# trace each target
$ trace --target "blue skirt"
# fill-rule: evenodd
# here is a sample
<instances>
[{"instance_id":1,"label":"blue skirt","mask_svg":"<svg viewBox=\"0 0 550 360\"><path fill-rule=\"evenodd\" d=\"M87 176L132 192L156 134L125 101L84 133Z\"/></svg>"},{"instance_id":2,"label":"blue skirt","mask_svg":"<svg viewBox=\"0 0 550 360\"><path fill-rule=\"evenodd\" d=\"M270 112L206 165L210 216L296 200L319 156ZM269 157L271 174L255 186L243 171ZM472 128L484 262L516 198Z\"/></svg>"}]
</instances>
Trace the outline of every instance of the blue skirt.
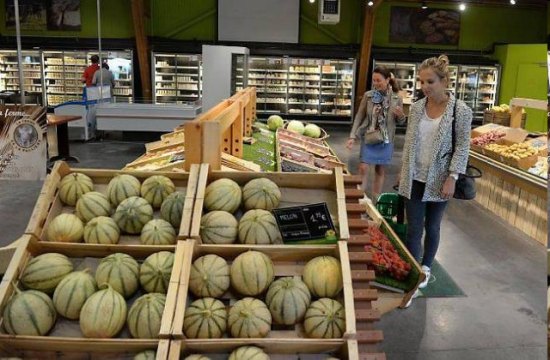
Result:
<instances>
[{"instance_id":1,"label":"blue skirt","mask_svg":"<svg viewBox=\"0 0 550 360\"><path fill-rule=\"evenodd\" d=\"M393 143L382 143L370 145L365 144L362 140L361 145L360 159L362 163L380 165L390 165L393 153Z\"/></svg>"}]
</instances>

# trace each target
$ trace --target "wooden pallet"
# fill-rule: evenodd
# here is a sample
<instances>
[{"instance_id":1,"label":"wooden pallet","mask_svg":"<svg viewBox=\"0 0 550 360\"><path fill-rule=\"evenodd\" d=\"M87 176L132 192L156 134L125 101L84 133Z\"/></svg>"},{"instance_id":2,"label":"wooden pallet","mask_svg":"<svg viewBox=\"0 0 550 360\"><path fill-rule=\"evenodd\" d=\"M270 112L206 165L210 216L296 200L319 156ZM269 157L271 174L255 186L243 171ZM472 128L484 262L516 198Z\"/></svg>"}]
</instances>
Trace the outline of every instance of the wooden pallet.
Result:
<instances>
[{"instance_id":1,"label":"wooden pallet","mask_svg":"<svg viewBox=\"0 0 550 360\"><path fill-rule=\"evenodd\" d=\"M8 301L19 286L19 281L26 266L33 257L46 253L59 253L69 257L75 266L75 271L87 268L94 270L97 266L100 259L113 253L112 246L102 245L92 248L75 249L67 244L43 242L31 235L24 235L19 241L18 247L0 284L0 313L1 315ZM16 349L27 350L61 350L57 347L63 344L66 351L85 349L78 346L83 343L95 343L96 347L102 351L114 351L134 346L138 348L151 346L159 340L131 339L127 330L123 330L118 339L94 339L84 338L79 330L75 330L75 322L59 316L49 336L29 336L9 335L4 332L0 333L0 346ZM171 335L170 331L176 308L176 303L185 255L185 242L181 240L173 251L175 257L159 334L160 339L169 339ZM129 246L123 250L116 250L131 256L140 262L150 255L159 251L166 251L164 247ZM140 294L136 294L129 301L134 299ZM4 318L0 318L1 323Z\"/></svg>"},{"instance_id":2,"label":"wooden pallet","mask_svg":"<svg viewBox=\"0 0 550 360\"><path fill-rule=\"evenodd\" d=\"M199 166L193 166L190 173L158 172L146 172L115 170L77 169L70 168L65 162L57 162L45 181L25 232L27 234L31 234L41 240L46 240L46 231L49 224L60 213L74 213L74 207L64 205L58 197L58 187L62 178L71 173L77 172L82 173L90 177L94 183L94 191L105 193L109 182L115 175L123 173L133 175L141 181L152 175L163 175L168 177L174 182L177 191L185 191L186 195L182 219L180 226L176 231L182 239L189 233L199 171ZM139 235L121 235L119 243L111 246L113 250L129 245L140 245ZM68 246L73 246L77 248L94 248L98 244L64 243ZM159 212L157 208L154 215L155 219L160 217ZM173 245L166 248L174 248Z\"/></svg>"}]
</instances>

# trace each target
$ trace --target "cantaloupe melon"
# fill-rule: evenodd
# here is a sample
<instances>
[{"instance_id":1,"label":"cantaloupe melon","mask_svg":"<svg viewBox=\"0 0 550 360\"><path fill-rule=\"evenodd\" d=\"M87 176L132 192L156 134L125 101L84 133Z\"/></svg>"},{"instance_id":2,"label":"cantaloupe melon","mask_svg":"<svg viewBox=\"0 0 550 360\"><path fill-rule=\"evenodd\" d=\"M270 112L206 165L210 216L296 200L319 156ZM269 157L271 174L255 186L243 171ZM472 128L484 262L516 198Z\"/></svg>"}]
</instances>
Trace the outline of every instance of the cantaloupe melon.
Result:
<instances>
[{"instance_id":1,"label":"cantaloupe melon","mask_svg":"<svg viewBox=\"0 0 550 360\"><path fill-rule=\"evenodd\" d=\"M133 357L133 360L155 360L156 358L156 352L153 350L145 350L147 351L143 351L137 354Z\"/></svg>"},{"instance_id":2,"label":"cantaloupe melon","mask_svg":"<svg viewBox=\"0 0 550 360\"><path fill-rule=\"evenodd\" d=\"M269 257L263 253L256 251L248 251L241 254L235 258L231 266L230 272L231 278L231 284L240 294L250 296L255 296L265 292L274 279L274 267L273 263Z\"/></svg>"},{"instance_id":3,"label":"cantaloupe melon","mask_svg":"<svg viewBox=\"0 0 550 360\"><path fill-rule=\"evenodd\" d=\"M20 281L25 288L42 291L48 294L52 294L59 283L64 277L73 271L73 265L67 256L57 253L45 253L31 259L25 268L21 277Z\"/></svg>"},{"instance_id":4,"label":"cantaloupe melon","mask_svg":"<svg viewBox=\"0 0 550 360\"><path fill-rule=\"evenodd\" d=\"M220 301L210 297L205 297L197 300L190 304L185 312L184 321L184 329L185 335L189 338L218 338L222 337L226 329L227 323L227 312L224 304Z\"/></svg>"},{"instance_id":5,"label":"cantaloupe melon","mask_svg":"<svg viewBox=\"0 0 550 360\"><path fill-rule=\"evenodd\" d=\"M79 198L84 194L93 190L94 185L92 179L88 176L84 174L75 172L64 176L59 185L59 197L62 202L67 205L71 206L75 206Z\"/></svg>"},{"instance_id":6,"label":"cantaloupe melon","mask_svg":"<svg viewBox=\"0 0 550 360\"><path fill-rule=\"evenodd\" d=\"M327 298L322 298L312 303L306 312L304 320L304 329L308 337L313 338L338 338L342 337L345 331L345 311L343 306L338 301Z\"/></svg>"},{"instance_id":7,"label":"cantaloupe melon","mask_svg":"<svg viewBox=\"0 0 550 360\"><path fill-rule=\"evenodd\" d=\"M76 215L65 213L58 215L49 223L46 234L46 239L51 242L81 242L84 230L84 224Z\"/></svg>"},{"instance_id":8,"label":"cantaloupe melon","mask_svg":"<svg viewBox=\"0 0 550 360\"><path fill-rule=\"evenodd\" d=\"M113 177L110 181L107 188L107 196L112 205L116 207L124 200L130 197L135 196L140 196L141 183L137 178L131 175L127 174L120 174Z\"/></svg>"},{"instance_id":9,"label":"cantaloupe melon","mask_svg":"<svg viewBox=\"0 0 550 360\"><path fill-rule=\"evenodd\" d=\"M146 179L141 186L141 196L145 199L155 208L160 208L162 203L169 195L175 191L175 186L171 179L165 176L161 175L155 175Z\"/></svg>"},{"instance_id":10,"label":"cantaloupe melon","mask_svg":"<svg viewBox=\"0 0 550 360\"><path fill-rule=\"evenodd\" d=\"M230 273L229 266L223 258L214 254L208 254L197 259L193 262L190 273L189 284L189 289L196 297L220 297L229 289L230 283Z\"/></svg>"},{"instance_id":11,"label":"cantaloupe melon","mask_svg":"<svg viewBox=\"0 0 550 360\"><path fill-rule=\"evenodd\" d=\"M200 354L192 354L185 357L184 360L210 360L212 359L204 355Z\"/></svg>"},{"instance_id":12,"label":"cantaloupe melon","mask_svg":"<svg viewBox=\"0 0 550 360\"><path fill-rule=\"evenodd\" d=\"M144 199L140 197L133 196L122 201L118 206L113 216L113 218L121 230L129 234L140 234L141 231L144 225L153 219L153 209L149 203Z\"/></svg>"},{"instance_id":13,"label":"cantaloupe melon","mask_svg":"<svg viewBox=\"0 0 550 360\"><path fill-rule=\"evenodd\" d=\"M162 251L153 254L147 257L140 267L139 280L143 289L151 294L153 292L166 294L170 280L172 269L174 262L174 253L166 251Z\"/></svg>"},{"instance_id":14,"label":"cantaloupe melon","mask_svg":"<svg viewBox=\"0 0 550 360\"><path fill-rule=\"evenodd\" d=\"M270 358L261 348L253 346L243 346L234 350L230 355L228 360L270 360Z\"/></svg>"},{"instance_id":15,"label":"cantaloupe melon","mask_svg":"<svg viewBox=\"0 0 550 360\"><path fill-rule=\"evenodd\" d=\"M166 198L163 202L160 209L162 219L168 221L175 229L179 229L181 221L182 221L183 209L185 201L185 192L179 191L175 191Z\"/></svg>"},{"instance_id":16,"label":"cantaloupe melon","mask_svg":"<svg viewBox=\"0 0 550 360\"><path fill-rule=\"evenodd\" d=\"M223 178L212 182L207 186L205 190L204 207L209 211L219 210L234 213L240 206L242 198L242 191L239 185L231 179Z\"/></svg>"},{"instance_id":17,"label":"cantaloupe melon","mask_svg":"<svg viewBox=\"0 0 550 360\"><path fill-rule=\"evenodd\" d=\"M273 282L270 286L266 295L266 303L276 324L293 325L301 322L311 302L311 295L305 283L300 278L284 277Z\"/></svg>"},{"instance_id":18,"label":"cantaloupe melon","mask_svg":"<svg viewBox=\"0 0 550 360\"><path fill-rule=\"evenodd\" d=\"M228 322L228 326L232 337L239 338L261 338L266 337L271 329L272 318L270 312L265 304L260 300L251 297L247 297L236 302L229 310Z\"/></svg>"},{"instance_id":19,"label":"cantaloupe melon","mask_svg":"<svg viewBox=\"0 0 550 360\"><path fill-rule=\"evenodd\" d=\"M100 216L92 219L85 225L83 235L85 243L98 244L114 244L118 243L120 236L120 230L115 222L112 218L104 216Z\"/></svg>"},{"instance_id":20,"label":"cantaloupe melon","mask_svg":"<svg viewBox=\"0 0 550 360\"><path fill-rule=\"evenodd\" d=\"M127 322L130 333L134 338L158 338L164 309L166 300L166 296L164 294L156 293L150 293L142 296L135 300L128 312Z\"/></svg>"},{"instance_id":21,"label":"cantaloupe melon","mask_svg":"<svg viewBox=\"0 0 550 360\"><path fill-rule=\"evenodd\" d=\"M231 244L235 242L238 234L238 222L234 216L230 213L225 211L213 211L204 215L201 220L200 234L202 243L209 244Z\"/></svg>"},{"instance_id":22,"label":"cantaloupe melon","mask_svg":"<svg viewBox=\"0 0 550 360\"><path fill-rule=\"evenodd\" d=\"M51 330L55 323L56 319L56 312L52 301L45 293L35 290L21 291L17 288L15 293L8 302L3 313L3 324L5 329L9 334L16 335L23 335L40 336L45 335Z\"/></svg>"},{"instance_id":23,"label":"cantaloupe melon","mask_svg":"<svg viewBox=\"0 0 550 360\"><path fill-rule=\"evenodd\" d=\"M80 197L76 204L76 215L85 223L86 223L96 217L101 216L110 216L111 212L111 205L109 201L106 196L98 192L93 191L85 194Z\"/></svg>"},{"instance_id":24,"label":"cantaloupe melon","mask_svg":"<svg viewBox=\"0 0 550 360\"><path fill-rule=\"evenodd\" d=\"M140 240L142 244L147 245L172 245L176 243L176 232L170 223L162 219L153 219L146 224L143 228L141 232Z\"/></svg>"},{"instance_id":25,"label":"cantaloupe melon","mask_svg":"<svg viewBox=\"0 0 550 360\"><path fill-rule=\"evenodd\" d=\"M277 244L282 244L282 237L278 228L275 217L267 210L257 209L248 211L240 218L238 229L238 238L240 243L245 244L256 244L260 245Z\"/></svg>"},{"instance_id":26,"label":"cantaloupe melon","mask_svg":"<svg viewBox=\"0 0 550 360\"><path fill-rule=\"evenodd\" d=\"M53 297L53 301L55 308L59 314L69 319L75 320L79 318L81 309L85 302L91 295L97 291L97 287L96 282L93 276L89 274L90 270L86 269L87 270L72 272L63 278L56 288Z\"/></svg>"},{"instance_id":27,"label":"cantaloupe melon","mask_svg":"<svg viewBox=\"0 0 550 360\"><path fill-rule=\"evenodd\" d=\"M276 183L266 178L258 178L249 181L242 189L244 207L246 210L255 209L259 209L270 210L279 206L281 196L281 192Z\"/></svg>"},{"instance_id":28,"label":"cantaloupe melon","mask_svg":"<svg viewBox=\"0 0 550 360\"><path fill-rule=\"evenodd\" d=\"M341 267L340 261L332 256L319 256L309 261L304 268L303 273L303 279L306 284L313 295L317 297L335 297L341 290L343 286Z\"/></svg>"},{"instance_id":29,"label":"cantaloupe melon","mask_svg":"<svg viewBox=\"0 0 550 360\"><path fill-rule=\"evenodd\" d=\"M127 254L121 253L114 253L102 259L101 260L96 270L95 277L98 287L100 287L105 284L109 284L112 289L120 293L124 298L128 298L134 294L138 289L139 285L139 264L134 258Z\"/></svg>"},{"instance_id":30,"label":"cantaloupe melon","mask_svg":"<svg viewBox=\"0 0 550 360\"><path fill-rule=\"evenodd\" d=\"M117 335L124 326L126 320L127 310L126 302L120 293L112 289L109 284L106 288L95 293L88 298L81 309L80 318L80 328L83 335L88 338L111 338Z\"/></svg>"}]
</instances>

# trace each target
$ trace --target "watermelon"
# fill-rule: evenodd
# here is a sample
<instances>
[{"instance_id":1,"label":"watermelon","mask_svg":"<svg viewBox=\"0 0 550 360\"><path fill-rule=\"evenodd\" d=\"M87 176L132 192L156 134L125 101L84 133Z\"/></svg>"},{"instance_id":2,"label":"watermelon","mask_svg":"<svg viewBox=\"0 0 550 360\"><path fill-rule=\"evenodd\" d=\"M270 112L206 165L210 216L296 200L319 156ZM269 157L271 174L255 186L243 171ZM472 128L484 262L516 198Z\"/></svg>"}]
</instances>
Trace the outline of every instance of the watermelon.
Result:
<instances>
[{"instance_id":1,"label":"watermelon","mask_svg":"<svg viewBox=\"0 0 550 360\"><path fill-rule=\"evenodd\" d=\"M279 128L282 128L284 124L284 120L278 115L271 115L267 120L267 125L269 130L274 131L275 131Z\"/></svg>"},{"instance_id":2,"label":"watermelon","mask_svg":"<svg viewBox=\"0 0 550 360\"><path fill-rule=\"evenodd\" d=\"M172 245L176 243L176 239L177 235L174 229L170 223L164 220L160 219L153 219L146 224L142 229L140 239L142 244L147 245Z\"/></svg>"},{"instance_id":3,"label":"watermelon","mask_svg":"<svg viewBox=\"0 0 550 360\"><path fill-rule=\"evenodd\" d=\"M189 338L221 338L226 330L227 322L227 312L224 304L220 301L211 297L207 297L196 300L187 307L184 318L184 329L185 335Z\"/></svg>"},{"instance_id":4,"label":"watermelon","mask_svg":"<svg viewBox=\"0 0 550 360\"><path fill-rule=\"evenodd\" d=\"M257 251L248 251L241 254L235 258L231 266L230 273L232 286L242 295L251 296L255 296L264 292L272 282L274 278L274 265L270 258L266 255Z\"/></svg>"},{"instance_id":5,"label":"watermelon","mask_svg":"<svg viewBox=\"0 0 550 360\"><path fill-rule=\"evenodd\" d=\"M84 174L80 173L72 173L63 177L59 185L59 197L62 202L67 205L71 206L75 206L79 198L84 194L93 191L94 184L91 178Z\"/></svg>"},{"instance_id":6,"label":"watermelon","mask_svg":"<svg viewBox=\"0 0 550 360\"><path fill-rule=\"evenodd\" d=\"M304 131L303 135L306 136L314 138L319 138L321 135L321 130L317 125L313 124L307 124L304 129Z\"/></svg>"},{"instance_id":7,"label":"watermelon","mask_svg":"<svg viewBox=\"0 0 550 360\"><path fill-rule=\"evenodd\" d=\"M293 325L301 322L311 301L311 295L305 283L300 278L284 277L273 282L270 286L266 295L266 303L276 324Z\"/></svg>"},{"instance_id":8,"label":"watermelon","mask_svg":"<svg viewBox=\"0 0 550 360\"><path fill-rule=\"evenodd\" d=\"M281 192L277 184L266 178L258 178L249 181L242 189L244 206L245 210L256 209L271 210L278 207L281 199Z\"/></svg>"},{"instance_id":9,"label":"watermelon","mask_svg":"<svg viewBox=\"0 0 550 360\"><path fill-rule=\"evenodd\" d=\"M89 192L81 196L81 197L76 204L76 215L85 223L86 223L96 217L103 216L110 216L111 212L111 206L109 201L106 196L101 193L97 192Z\"/></svg>"},{"instance_id":10,"label":"watermelon","mask_svg":"<svg viewBox=\"0 0 550 360\"><path fill-rule=\"evenodd\" d=\"M280 233L274 216L267 210L258 209L256 210L250 210L245 213L239 221L238 234L239 242L245 244L258 244L262 245L275 244L282 244L282 237Z\"/></svg>"},{"instance_id":11,"label":"watermelon","mask_svg":"<svg viewBox=\"0 0 550 360\"><path fill-rule=\"evenodd\" d=\"M133 303L128 312L127 322L130 333L135 338L158 338L161 325L162 317L166 300L165 294L151 293L140 297Z\"/></svg>"},{"instance_id":12,"label":"watermelon","mask_svg":"<svg viewBox=\"0 0 550 360\"><path fill-rule=\"evenodd\" d=\"M112 338L118 334L125 324L127 312L127 305L122 295L113 289L109 284L106 288L95 293L88 298L81 309L80 316L80 328L83 335L88 338Z\"/></svg>"},{"instance_id":13,"label":"watermelon","mask_svg":"<svg viewBox=\"0 0 550 360\"><path fill-rule=\"evenodd\" d=\"M162 219L168 221L175 229L179 229L183 214L183 209L185 201L185 193L180 191L175 191L166 198L163 202L160 209Z\"/></svg>"},{"instance_id":14,"label":"watermelon","mask_svg":"<svg viewBox=\"0 0 550 360\"><path fill-rule=\"evenodd\" d=\"M104 216L100 216L92 219L85 225L83 234L85 243L100 244L114 244L118 243L120 236L120 230L115 222L112 218Z\"/></svg>"},{"instance_id":15,"label":"watermelon","mask_svg":"<svg viewBox=\"0 0 550 360\"><path fill-rule=\"evenodd\" d=\"M169 195L175 191L175 186L171 179L165 176L161 175L155 175L146 179L141 186L141 196L145 199L155 208L160 208L163 202Z\"/></svg>"},{"instance_id":16,"label":"watermelon","mask_svg":"<svg viewBox=\"0 0 550 360\"><path fill-rule=\"evenodd\" d=\"M102 259L101 260L96 270L95 278L98 286L101 287L105 284L109 284L112 289L120 293L125 298L129 298L138 290L139 284L138 275L139 277L139 265L137 261L129 255L122 253L114 253Z\"/></svg>"},{"instance_id":17,"label":"watermelon","mask_svg":"<svg viewBox=\"0 0 550 360\"><path fill-rule=\"evenodd\" d=\"M174 262L174 253L166 251L161 251L148 256L142 264L139 273L139 280L144 290L150 293L161 293L166 294L170 280L172 269Z\"/></svg>"},{"instance_id":18,"label":"watermelon","mask_svg":"<svg viewBox=\"0 0 550 360\"><path fill-rule=\"evenodd\" d=\"M56 312L52 301L45 293L35 290L21 291L16 288L15 293L8 302L3 313L3 324L5 329L9 334L16 335L22 335L41 336L45 335L51 330L55 323L56 319Z\"/></svg>"},{"instance_id":19,"label":"watermelon","mask_svg":"<svg viewBox=\"0 0 550 360\"><path fill-rule=\"evenodd\" d=\"M89 269L73 272L63 278L56 288L53 297L53 303L58 313L63 316L69 319L76 320L79 318L81 309L85 302L91 295L97 291L96 281L93 276L89 274Z\"/></svg>"},{"instance_id":20,"label":"watermelon","mask_svg":"<svg viewBox=\"0 0 550 360\"><path fill-rule=\"evenodd\" d=\"M144 198L133 196L122 201L118 206L113 216L113 218L121 230L129 234L140 234L141 231L144 225L153 219L153 209L149 203Z\"/></svg>"},{"instance_id":21,"label":"watermelon","mask_svg":"<svg viewBox=\"0 0 550 360\"><path fill-rule=\"evenodd\" d=\"M229 310L228 325L232 337L239 338L261 338L266 337L271 329L272 318L270 312L265 304L260 300L251 297L247 297L236 302Z\"/></svg>"},{"instance_id":22,"label":"watermelon","mask_svg":"<svg viewBox=\"0 0 550 360\"><path fill-rule=\"evenodd\" d=\"M345 311L343 306L337 301L327 298L321 298L311 304L306 312L304 320L304 329L308 337L313 338L341 338L345 331Z\"/></svg>"},{"instance_id":23,"label":"watermelon","mask_svg":"<svg viewBox=\"0 0 550 360\"><path fill-rule=\"evenodd\" d=\"M212 211L203 216L201 220L200 233L202 243L209 244L231 244L236 241L238 232L238 221L231 213L224 211Z\"/></svg>"},{"instance_id":24,"label":"watermelon","mask_svg":"<svg viewBox=\"0 0 550 360\"><path fill-rule=\"evenodd\" d=\"M50 223L47 228L46 237L47 241L54 242L81 242L84 230L84 224L76 215L63 213L56 216Z\"/></svg>"},{"instance_id":25,"label":"watermelon","mask_svg":"<svg viewBox=\"0 0 550 360\"><path fill-rule=\"evenodd\" d=\"M223 258L214 254L208 254L197 259L193 262L190 273L189 284L189 289L196 297L220 297L229 289L230 283L229 265L227 263Z\"/></svg>"},{"instance_id":26,"label":"watermelon","mask_svg":"<svg viewBox=\"0 0 550 360\"><path fill-rule=\"evenodd\" d=\"M233 351L230 355L228 360L270 360L270 358L261 348L254 346L241 346Z\"/></svg>"},{"instance_id":27,"label":"watermelon","mask_svg":"<svg viewBox=\"0 0 550 360\"><path fill-rule=\"evenodd\" d=\"M309 261L304 268L303 273L303 278L305 283L313 295L317 297L334 297L342 290L343 284L340 260L330 256L319 256Z\"/></svg>"},{"instance_id":28,"label":"watermelon","mask_svg":"<svg viewBox=\"0 0 550 360\"><path fill-rule=\"evenodd\" d=\"M41 291L51 295L57 286L65 276L73 271L73 265L69 259L69 258L64 255L56 253L46 253L41 255L37 256L30 260L22 274L20 281L25 288Z\"/></svg>"},{"instance_id":29,"label":"watermelon","mask_svg":"<svg viewBox=\"0 0 550 360\"><path fill-rule=\"evenodd\" d=\"M117 206L124 200L130 197L135 196L140 196L141 183L137 178L131 175L127 174L119 174L112 178L109 183L107 189L107 196L110 202L113 206Z\"/></svg>"},{"instance_id":30,"label":"watermelon","mask_svg":"<svg viewBox=\"0 0 550 360\"><path fill-rule=\"evenodd\" d=\"M209 211L219 210L222 211L226 211L233 214L240 206L242 198L242 192L240 187L234 180L223 178L212 182L207 186L205 190L204 207Z\"/></svg>"},{"instance_id":31,"label":"watermelon","mask_svg":"<svg viewBox=\"0 0 550 360\"><path fill-rule=\"evenodd\" d=\"M293 120L289 122L286 128L287 130L301 135L302 134L304 133L305 129L304 125L302 122L295 120Z\"/></svg>"}]
</instances>

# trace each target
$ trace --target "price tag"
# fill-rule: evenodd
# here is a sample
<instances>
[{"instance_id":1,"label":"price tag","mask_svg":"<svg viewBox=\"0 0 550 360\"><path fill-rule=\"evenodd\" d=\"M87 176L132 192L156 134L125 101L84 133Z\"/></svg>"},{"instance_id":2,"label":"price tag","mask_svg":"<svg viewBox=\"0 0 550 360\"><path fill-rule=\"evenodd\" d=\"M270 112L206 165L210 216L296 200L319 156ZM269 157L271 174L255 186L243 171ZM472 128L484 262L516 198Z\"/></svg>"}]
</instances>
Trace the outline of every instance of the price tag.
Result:
<instances>
[{"instance_id":1,"label":"price tag","mask_svg":"<svg viewBox=\"0 0 550 360\"><path fill-rule=\"evenodd\" d=\"M289 241L306 240L324 238L327 236L327 231L331 230L334 231L334 226L326 203L319 203L310 205L273 209L272 211L275 217L284 242Z\"/></svg>"}]
</instances>

